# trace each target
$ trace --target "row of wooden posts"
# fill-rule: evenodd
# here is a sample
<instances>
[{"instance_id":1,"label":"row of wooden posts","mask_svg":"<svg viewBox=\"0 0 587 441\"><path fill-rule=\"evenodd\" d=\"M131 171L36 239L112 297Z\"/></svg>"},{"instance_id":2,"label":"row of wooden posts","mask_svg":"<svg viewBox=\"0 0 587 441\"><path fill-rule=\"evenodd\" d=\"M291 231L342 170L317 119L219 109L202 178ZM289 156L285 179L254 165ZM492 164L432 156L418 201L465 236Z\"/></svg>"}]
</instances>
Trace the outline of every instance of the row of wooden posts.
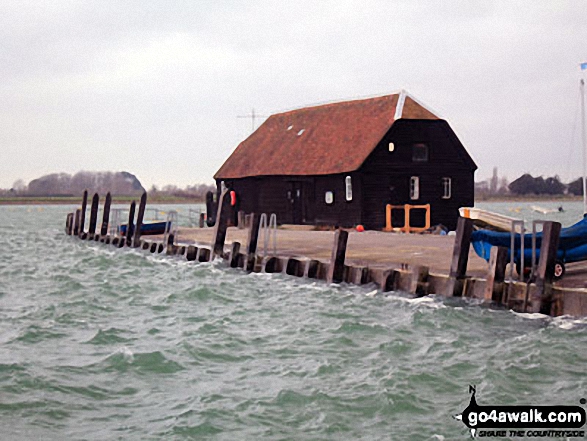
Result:
<instances>
[{"instance_id":1,"label":"row of wooden posts","mask_svg":"<svg viewBox=\"0 0 587 441\"><path fill-rule=\"evenodd\" d=\"M99 202L99 197L96 193L92 199L88 232L84 229L88 195L87 190L83 195L81 208L67 215L66 233L87 240L92 240L120 247L126 246L171 255L184 255L188 261L206 262L218 257L224 259L230 267L249 271L274 273L281 272L294 276L321 279L329 283L377 284L383 291L400 290L416 295L438 294L450 297L461 296L480 298L485 301L503 304L522 312L538 312L555 315L561 308L554 303L552 284L556 254L561 225L556 222L544 222L542 246L534 283L520 284L505 281L508 248L493 247L486 279L474 279L467 276L467 266L473 225L471 219L459 217L449 275L432 274L426 266L403 266L397 270L345 265L348 231L339 229L335 231L330 262L325 262L303 257L281 256L269 256L262 258L256 255L259 232L259 214L247 214L246 224L248 229L247 242L242 250L240 242L233 242L229 252L225 251L225 240L233 213L228 192L223 192L218 201L213 240L209 246L176 244L174 235L170 233L166 243L141 240L141 230L147 199L146 192L141 197L135 223L136 201L130 203L129 216L125 237L108 234L111 194L107 194L103 210L103 218L100 232L96 233Z\"/></svg>"}]
</instances>

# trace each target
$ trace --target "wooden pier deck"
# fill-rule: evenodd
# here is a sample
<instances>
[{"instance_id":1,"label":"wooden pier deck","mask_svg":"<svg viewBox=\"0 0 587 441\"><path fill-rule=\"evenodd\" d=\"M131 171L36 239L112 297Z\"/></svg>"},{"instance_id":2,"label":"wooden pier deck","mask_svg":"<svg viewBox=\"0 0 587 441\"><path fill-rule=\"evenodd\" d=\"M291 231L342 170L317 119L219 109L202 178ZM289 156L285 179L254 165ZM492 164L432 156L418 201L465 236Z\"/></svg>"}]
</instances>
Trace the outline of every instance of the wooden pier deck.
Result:
<instances>
[{"instance_id":1,"label":"wooden pier deck","mask_svg":"<svg viewBox=\"0 0 587 441\"><path fill-rule=\"evenodd\" d=\"M231 267L247 271L280 272L293 276L320 279L330 283L346 282L360 285L372 282L383 291L401 291L418 296L429 294L475 298L485 303L498 304L521 312L540 313L555 315L587 316L586 264L571 265L564 279L553 283L554 267L561 226L556 222L545 222L539 260L536 272L531 283L508 278L506 257L508 249L501 247L492 248L490 264L475 255L469 243L473 227L471 219L459 218L455 236L418 235L339 230L333 231L313 231L305 227L260 228L261 217L257 215L239 216L243 229L228 226L234 213L225 190L218 201L217 217L214 228L183 228L166 235L143 240L140 232L147 199L146 192L141 198L135 224L134 218L136 202L132 202L129 212L128 235L123 237L104 235L108 228L110 197L106 197L102 227L96 235L99 198L97 194L92 198L88 232L84 223L88 194L84 191L82 208L67 215L65 231L68 235L112 245L121 248L125 246L152 252L183 256L189 261L207 262L218 257ZM271 238L273 232L277 235L275 250ZM266 247L266 232L270 237Z\"/></svg>"},{"instance_id":2,"label":"wooden pier deck","mask_svg":"<svg viewBox=\"0 0 587 441\"><path fill-rule=\"evenodd\" d=\"M373 231L358 232L350 230L346 253L346 263L352 265L387 268L400 268L405 264L412 266L428 266L431 272L449 275L455 236L389 233ZM311 229L285 225L277 229L277 256L306 257L313 259L328 261L330 257L334 235L334 231L313 231ZM570 288L587 288L587 262L569 263L563 279L554 283L555 286ZM210 245L213 239L213 228L180 228L175 241L180 244L191 244ZM466 273L473 277L486 277L489 264L471 249ZM233 242L246 243L247 230L230 227L227 231L226 241L227 247ZM263 254L263 237L259 237L258 253ZM270 244L268 251L273 252Z\"/></svg>"}]
</instances>

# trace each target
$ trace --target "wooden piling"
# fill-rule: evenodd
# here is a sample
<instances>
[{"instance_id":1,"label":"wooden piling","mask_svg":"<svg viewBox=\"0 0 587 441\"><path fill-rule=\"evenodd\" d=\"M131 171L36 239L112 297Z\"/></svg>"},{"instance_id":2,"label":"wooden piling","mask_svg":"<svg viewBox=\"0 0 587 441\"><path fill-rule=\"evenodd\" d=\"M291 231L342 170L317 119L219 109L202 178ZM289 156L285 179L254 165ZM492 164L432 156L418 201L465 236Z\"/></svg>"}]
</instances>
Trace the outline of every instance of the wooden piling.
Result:
<instances>
[{"instance_id":1,"label":"wooden piling","mask_svg":"<svg viewBox=\"0 0 587 441\"><path fill-rule=\"evenodd\" d=\"M218 204L218 209L214 229L212 247L212 252L214 256L222 256L224 252L224 247L229 220L232 211L230 196L226 189L221 195Z\"/></svg>"},{"instance_id":2,"label":"wooden piling","mask_svg":"<svg viewBox=\"0 0 587 441\"><path fill-rule=\"evenodd\" d=\"M427 294L427 282L429 274L429 268L425 266L414 266L411 271L409 277L408 288L408 292L415 295L419 296L423 296Z\"/></svg>"},{"instance_id":3,"label":"wooden piling","mask_svg":"<svg viewBox=\"0 0 587 441\"><path fill-rule=\"evenodd\" d=\"M473 220L468 218L459 217L457 227L453 251L453 255L449 275L449 283L447 283L447 289L446 296L462 296L463 282L466 277L467 266L471 239L471 235L473 230Z\"/></svg>"},{"instance_id":4,"label":"wooden piling","mask_svg":"<svg viewBox=\"0 0 587 441\"><path fill-rule=\"evenodd\" d=\"M209 190L206 194L206 208L207 214L206 221L209 228L215 226L216 216L218 207L214 200L214 193Z\"/></svg>"},{"instance_id":5,"label":"wooden piling","mask_svg":"<svg viewBox=\"0 0 587 441\"><path fill-rule=\"evenodd\" d=\"M551 309L553 289L552 286L554 274L554 269L558 247L561 228L560 222L545 221L543 225L539 262L538 262L536 278L536 289L531 293L530 298L531 302L528 309L529 312L539 312L545 314L551 315Z\"/></svg>"},{"instance_id":6,"label":"wooden piling","mask_svg":"<svg viewBox=\"0 0 587 441\"><path fill-rule=\"evenodd\" d=\"M67 235L72 235L73 227L73 223L74 213L68 213L67 216L66 220L66 224L65 231Z\"/></svg>"},{"instance_id":7,"label":"wooden piling","mask_svg":"<svg viewBox=\"0 0 587 441\"><path fill-rule=\"evenodd\" d=\"M484 293L483 295L484 301L489 302L495 301L496 302L501 302L504 286L505 272L508 261L507 260L508 249L504 247L492 247L490 254L489 266Z\"/></svg>"},{"instance_id":8,"label":"wooden piling","mask_svg":"<svg viewBox=\"0 0 587 441\"><path fill-rule=\"evenodd\" d=\"M237 268L238 264L238 258L240 250L240 243L236 241L232 243L231 250L229 256L229 266L232 268Z\"/></svg>"},{"instance_id":9,"label":"wooden piling","mask_svg":"<svg viewBox=\"0 0 587 441\"><path fill-rule=\"evenodd\" d=\"M239 210L237 213L237 225L238 229L244 229L245 227L245 213L243 210Z\"/></svg>"},{"instance_id":10,"label":"wooden piling","mask_svg":"<svg viewBox=\"0 0 587 441\"><path fill-rule=\"evenodd\" d=\"M96 228L98 212L99 200L99 196L97 192L93 195L90 213L90 220L88 233L90 238L93 239L96 232Z\"/></svg>"},{"instance_id":11,"label":"wooden piling","mask_svg":"<svg viewBox=\"0 0 587 441\"><path fill-rule=\"evenodd\" d=\"M73 235L75 236L79 236L80 223L81 217L81 211L80 209L76 209L74 218L73 231Z\"/></svg>"},{"instance_id":12,"label":"wooden piling","mask_svg":"<svg viewBox=\"0 0 587 441\"><path fill-rule=\"evenodd\" d=\"M209 262L211 259L211 250L207 248L198 248L197 257L197 261L200 262Z\"/></svg>"},{"instance_id":13,"label":"wooden piling","mask_svg":"<svg viewBox=\"0 0 587 441\"><path fill-rule=\"evenodd\" d=\"M206 217L205 213L200 213L199 220L199 228L203 228L205 227L205 223Z\"/></svg>"},{"instance_id":14,"label":"wooden piling","mask_svg":"<svg viewBox=\"0 0 587 441\"><path fill-rule=\"evenodd\" d=\"M109 218L111 203L111 194L112 193L108 192L105 199L101 229L101 233L99 233L103 236L106 236L108 234Z\"/></svg>"},{"instance_id":15,"label":"wooden piling","mask_svg":"<svg viewBox=\"0 0 587 441\"><path fill-rule=\"evenodd\" d=\"M346 249L348 238L348 232L343 230L338 229L335 233L334 240L329 267L326 280L329 283L341 283L344 277L344 264L346 253Z\"/></svg>"},{"instance_id":16,"label":"wooden piling","mask_svg":"<svg viewBox=\"0 0 587 441\"><path fill-rule=\"evenodd\" d=\"M147 193L143 192L140 199L139 208L137 216L136 226L134 234L132 246L135 248L139 246L140 242L141 232L147 200Z\"/></svg>"},{"instance_id":17,"label":"wooden piling","mask_svg":"<svg viewBox=\"0 0 587 441\"><path fill-rule=\"evenodd\" d=\"M84 190L82 198L82 203L79 222L78 225L78 231L77 235L81 237L84 232L85 226L85 216L87 207L88 191Z\"/></svg>"},{"instance_id":18,"label":"wooden piling","mask_svg":"<svg viewBox=\"0 0 587 441\"><path fill-rule=\"evenodd\" d=\"M304 277L309 278L313 278L313 279L317 278L319 272L319 268L320 262L314 259L310 259L305 262L304 269Z\"/></svg>"},{"instance_id":19,"label":"wooden piling","mask_svg":"<svg viewBox=\"0 0 587 441\"><path fill-rule=\"evenodd\" d=\"M167 242L165 245L166 254L169 255L175 254L174 253L174 244L175 238L174 234L169 233L167 237Z\"/></svg>"},{"instance_id":20,"label":"wooden piling","mask_svg":"<svg viewBox=\"0 0 587 441\"><path fill-rule=\"evenodd\" d=\"M130 205L129 211L129 215L126 232L125 236L127 245L129 246L132 244L132 240L134 233L134 221L136 205L136 202L133 200Z\"/></svg>"},{"instance_id":21,"label":"wooden piling","mask_svg":"<svg viewBox=\"0 0 587 441\"><path fill-rule=\"evenodd\" d=\"M293 257L288 259L285 270L286 274L297 277L303 277L305 268L305 261Z\"/></svg>"},{"instance_id":22,"label":"wooden piling","mask_svg":"<svg viewBox=\"0 0 587 441\"><path fill-rule=\"evenodd\" d=\"M349 277L349 283L357 285L362 285L368 283L368 278L369 274L368 267L364 266L352 266Z\"/></svg>"},{"instance_id":23,"label":"wooden piling","mask_svg":"<svg viewBox=\"0 0 587 441\"><path fill-rule=\"evenodd\" d=\"M196 260L198 248L195 246L191 245L189 246L188 246L186 254L186 260L189 261L194 261Z\"/></svg>"}]
</instances>

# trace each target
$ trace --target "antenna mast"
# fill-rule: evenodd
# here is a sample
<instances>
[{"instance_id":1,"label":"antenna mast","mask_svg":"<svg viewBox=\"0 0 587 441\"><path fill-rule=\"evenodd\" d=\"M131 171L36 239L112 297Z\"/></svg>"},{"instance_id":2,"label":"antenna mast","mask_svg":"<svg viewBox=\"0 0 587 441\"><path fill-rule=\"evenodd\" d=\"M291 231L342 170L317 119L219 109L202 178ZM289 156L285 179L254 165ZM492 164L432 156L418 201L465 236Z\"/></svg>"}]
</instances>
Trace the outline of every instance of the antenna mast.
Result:
<instances>
[{"instance_id":1,"label":"antenna mast","mask_svg":"<svg viewBox=\"0 0 587 441\"><path fill-rule=\"evenodd\" d=\"M584 215L587 214L587 148L587 133L585 125L585 83L584 79L580 79L581 101L581 109L582 131L583 162L583 175L582 179L583 183L583 209Z\"/></svg>"},{"instance_id":2,"label":"antenna mast","mask_svg":"<svg viewBox=\"0 0 587 441\"><path fill-rule=\"evenodd\" d=\"M250 118L251 120L252 127L252 131L251 133L255 131L256 127L255 126L255 119L258 118L265 118L265 116L256 114L255 111L255 109L253 108L250 115L241 115L236 117L239 118Z\"/></svg>"}]
</instances>

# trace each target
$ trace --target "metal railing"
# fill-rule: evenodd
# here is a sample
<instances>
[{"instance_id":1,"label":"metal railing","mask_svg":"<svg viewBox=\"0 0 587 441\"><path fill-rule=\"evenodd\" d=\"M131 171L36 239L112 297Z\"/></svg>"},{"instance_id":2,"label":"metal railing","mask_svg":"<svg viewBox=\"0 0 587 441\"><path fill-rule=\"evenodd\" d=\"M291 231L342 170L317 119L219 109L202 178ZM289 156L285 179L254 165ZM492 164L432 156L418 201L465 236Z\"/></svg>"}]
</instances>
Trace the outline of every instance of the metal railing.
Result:
<instances>
[{"instance_id":1,"label":"metal railing","mask_svg":"<svg viewBox=\"0 0 587 441\"><path fill-rule=\"evenodd\" d=\"M262 213L260 217L259 228L259 237L263 232L263 258L267 257L267 250L269 246L269 242L272 235L273 241L273 255L277 255L277 217L275 213L272 213L269 218L269 223L267 220L268 218L266 213Z\"/></svg>"},{"instance_id":2,"label":"metal railing","mask_svg":"<svg viewBox=\"0 0 587 441\"><path fill-rule=\"evenodd\" d=\"M178 212L175 210L171 210L167 212L167 216L164 235L163 243L166 245L168 242L169 234L173 234L175 240L177 243L178 235Z\"/></svg>"},{"instance_id":3,"label":"metal railing","mask_svg":"<svg viewBox=\"0 0 587 441\"><path fill-rule=\"evenodd\" d=\"M109 223L108 234L113 237L120 235L120 227L122 224L122 219L124 219L123 214L128 213L128 209L120 208L113 208L111 211L111 219Z\"/></svg>"}]
</instances>

